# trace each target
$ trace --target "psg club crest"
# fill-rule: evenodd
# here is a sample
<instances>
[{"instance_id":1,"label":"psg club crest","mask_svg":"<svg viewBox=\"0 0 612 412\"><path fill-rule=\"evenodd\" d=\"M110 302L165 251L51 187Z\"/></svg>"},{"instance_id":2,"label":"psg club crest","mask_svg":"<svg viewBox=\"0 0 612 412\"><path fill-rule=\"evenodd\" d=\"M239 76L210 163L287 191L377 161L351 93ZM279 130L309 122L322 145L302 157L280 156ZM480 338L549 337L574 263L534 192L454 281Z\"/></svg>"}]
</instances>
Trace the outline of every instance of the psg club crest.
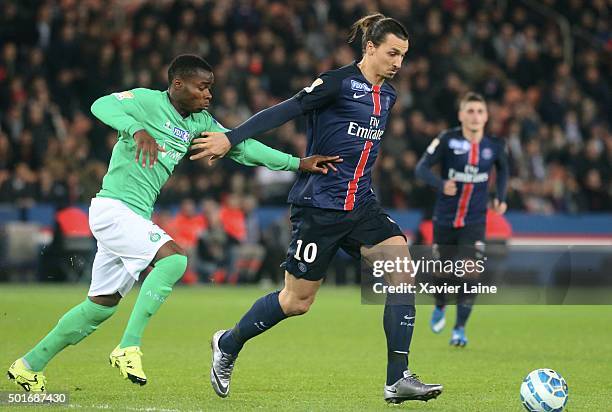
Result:
<instances>
[{"instance_id":1,"label":"psg club crest","mask_svg":"<svg viewBox=\"0 0 612 412\"><path fill-rule=\"evenodd\" d=\"M493 153L492 149L488 148L484 148L481 155L483 159L488 160L492 158L493 154Z\"/></svg>"}]
</instances>

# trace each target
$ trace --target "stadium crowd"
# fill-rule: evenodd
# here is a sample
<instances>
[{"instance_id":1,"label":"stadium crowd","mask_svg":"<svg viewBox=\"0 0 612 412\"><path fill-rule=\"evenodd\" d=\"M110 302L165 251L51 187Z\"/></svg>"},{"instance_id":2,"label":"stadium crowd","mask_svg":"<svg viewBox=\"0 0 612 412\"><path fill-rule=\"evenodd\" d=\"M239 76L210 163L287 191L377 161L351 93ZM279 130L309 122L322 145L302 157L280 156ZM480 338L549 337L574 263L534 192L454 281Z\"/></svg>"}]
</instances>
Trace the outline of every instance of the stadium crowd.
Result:
<instances>
[{"instance_id":1,"label":"stadium crowd","mask_svg":"<svg viewBox=\"0 0 612 412\"><path fill-rule=\"evenodd\" d=\"M488 100L490 113L489 131L507 140L511 161L511 176L508 201L510 209L543 213L611 210L612 139L611 128L612 93L609 74L612 48L608 9L605 0L544 0L539 3L572 17L573 48L567 52L558 24L520 2L493 1L369 0L340 1L272 0L194 1L8 0L0 4L0 201L25 207L40 202L58 205L87 202L98 191L117 133L93 119L88 109L97 96L136 87L167 88L166 64L178 53L200 53L215 69L214 97L211 111L226 128L236 126L253 113L285 99L311 83L320 72L352 62L359 54L358 46L346 43L349 26L359 17L376 10L401 20L411 32L410 49L403 68L393 83L399 95L377 167L378 195L384 206L394 208L429 208L434 194L414 179L414 165L430 141L442 130L456 125L456 99L469 89L483 93ZM158 204L164 208L190 199L197 204L226 204L229 194L237 209L247 209L257 203L282 204L293 179L292 173L250 169L226 160L214 166L185 160L161 193ZM296 120L261 138L268 145L302 156L307 145L303 124Z\"/></svg>"}]
</instances>

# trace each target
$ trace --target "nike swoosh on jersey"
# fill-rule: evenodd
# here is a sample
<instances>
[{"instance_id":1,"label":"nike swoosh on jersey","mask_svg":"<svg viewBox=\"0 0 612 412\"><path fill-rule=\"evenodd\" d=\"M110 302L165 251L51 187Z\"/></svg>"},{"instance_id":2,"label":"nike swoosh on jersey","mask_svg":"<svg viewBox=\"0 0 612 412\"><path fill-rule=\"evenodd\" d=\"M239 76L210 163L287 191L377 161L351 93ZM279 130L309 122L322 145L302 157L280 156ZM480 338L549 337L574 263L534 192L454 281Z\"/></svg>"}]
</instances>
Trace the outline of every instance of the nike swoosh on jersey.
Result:
<instances>
[{"instance_id":1,"label":"nike swoosh on jersey","mask_svg":"<svg viewBox=\"0 0 612 412\"><path fill-rule=\"evenodd\" d=\"M354 99L358 99L362 97L366 96L367 93L366 93L359 95L356 93L354 93L353 96Z\"/></svg>"}]
</instances>

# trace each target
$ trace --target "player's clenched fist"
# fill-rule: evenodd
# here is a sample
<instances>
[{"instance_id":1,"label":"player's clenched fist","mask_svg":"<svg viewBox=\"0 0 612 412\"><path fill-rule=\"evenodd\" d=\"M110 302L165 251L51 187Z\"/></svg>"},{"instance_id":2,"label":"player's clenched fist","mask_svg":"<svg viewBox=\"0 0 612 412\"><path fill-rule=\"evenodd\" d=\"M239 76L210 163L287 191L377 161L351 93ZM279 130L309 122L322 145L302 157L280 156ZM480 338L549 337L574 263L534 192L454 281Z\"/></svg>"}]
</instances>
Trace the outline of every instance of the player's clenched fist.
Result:
<instances>
[{"instance_id":1,"label":"player's clenched fist","mask_svg":"<svg viewBox=\"0 0 612 412\"><path fill-rule=\"evenodd\" d=\"M152 168L157 161L158 155L158 151L167 152L164 148L158 145L154 138L144 129L134 133L134 139L136 143L136 152L135 159L137 163L142 163L142 168L146 167L147 157L149 161L149 167Z\"/></svg>"},{"instance_id":2,"label":"player's clenched fist","mask_svg":"<svg viewBox=\"0 0 612 412\"><path fill-rule=\"evenodd\" d=\"M443 193L448 196L455 196L457 192L457 188L456 183L452 180L446 180L444 183L443 189Z\"/></svg>"}]
</instances>

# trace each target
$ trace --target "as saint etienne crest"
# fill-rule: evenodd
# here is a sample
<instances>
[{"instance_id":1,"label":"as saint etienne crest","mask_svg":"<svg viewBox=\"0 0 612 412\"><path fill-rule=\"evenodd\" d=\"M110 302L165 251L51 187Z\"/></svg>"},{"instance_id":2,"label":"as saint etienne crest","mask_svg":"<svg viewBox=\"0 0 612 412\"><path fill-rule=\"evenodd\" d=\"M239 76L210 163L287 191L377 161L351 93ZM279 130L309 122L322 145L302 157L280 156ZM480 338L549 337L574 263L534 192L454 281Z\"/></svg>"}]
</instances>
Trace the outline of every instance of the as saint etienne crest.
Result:
<instances>
[{"instance_id":1,"label":"as saint etienne crest","mask_svg":"<svg viewBox=\"0 0 612 412\"><path fill-rule=\"evenodd\" d=\"M153 232L149 232L149 237L151 242L156 242L160 240L161 239L161 235L159 233Z\"/></svg>"}]
</instances>

